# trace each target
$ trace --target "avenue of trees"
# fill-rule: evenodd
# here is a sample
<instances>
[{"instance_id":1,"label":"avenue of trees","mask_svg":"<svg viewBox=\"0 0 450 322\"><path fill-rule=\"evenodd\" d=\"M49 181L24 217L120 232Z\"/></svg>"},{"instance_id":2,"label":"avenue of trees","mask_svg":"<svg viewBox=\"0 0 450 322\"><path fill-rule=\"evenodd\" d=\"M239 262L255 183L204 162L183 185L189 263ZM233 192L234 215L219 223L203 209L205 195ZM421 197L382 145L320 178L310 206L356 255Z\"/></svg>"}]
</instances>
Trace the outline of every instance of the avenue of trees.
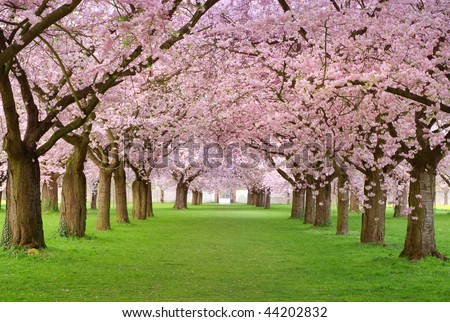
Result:
<instances>
[{"instance_id":1,"label":"avenue of trees","mask_svg":"<svg viewBox=\"0 0 450 322\"><path fill-rule=\"evenodd\" d=\"M98 212L97 230L110 230L111 186L114 181L117 222L124 224L153 216L152 183L163 189L176 188L175 209L186 209L188 190L192 190L192 204L202 204L202 192L248 187L248 204L269 208L271 192L280 191L292 195L291 217L319 227L331 225L331 197L333 188L337 191L337 234L347 235L349 209L362 211L361 242L384 244L386 206L389 199L395 199L395 216L408 216L404 247L400 255L414 261L429 256L447 259L436 247L434 224L434 204L437 184L447 191L450 181L448 166L450 95L450 5L441 0L410 0L401 2L388 0L203 0L199 1L177 0L53 0L0 0L0 64L1 124L3 151L0 157L0 180L6 188L6 215L1 242L4 247L46 248L42 222L42 208L60 212L60 235L83 237L86 231L87 200ZM126 186L129 179L132 183L132 200L127 200ZM58 201L58 180L62 185L62 198ZM92 187L93 195L87 196L87 185ZM126 209L129 202L133 204L132 214Z\"/></svg>"}]
</instances>

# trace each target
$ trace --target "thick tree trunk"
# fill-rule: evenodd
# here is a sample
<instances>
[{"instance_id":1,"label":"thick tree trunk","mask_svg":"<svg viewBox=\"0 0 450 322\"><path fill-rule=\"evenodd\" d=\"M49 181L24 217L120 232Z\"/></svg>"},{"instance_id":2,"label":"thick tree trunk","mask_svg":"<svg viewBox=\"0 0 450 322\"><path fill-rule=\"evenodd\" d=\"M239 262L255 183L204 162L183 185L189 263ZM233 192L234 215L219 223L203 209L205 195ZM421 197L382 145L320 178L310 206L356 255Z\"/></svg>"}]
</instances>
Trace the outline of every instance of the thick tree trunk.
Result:
<instances>
[{"instance_id":1,"label":"thick tree trunk","mask_svg":"<svg viewBox=\"0 0 450 322\"><path fill-rule=\"evenodd\" d=\"M118 168L114 170L114 177L116 200L116 221L119 223L130 223L129 218L127 205L126 182L126 175L123 162L121 162Z\"/></svg>"},{"instance_id":2,"label":"thick tree trunk","mask_svg":"<svg viewBox=\"0 0 450 322\"><path fill-rule=\"evenodd\" d=\"M409 199L409 206L413 209L408 217L407 233L403 251L401 252L400 256L405 257L411 260L418 260L427 256L434 256L443 259L447 259L436 248L434 224L435 181L436 172L436 168L427 168L424 166L412 168L411 177Z\"/></svg>"},{"instance_id":3,"label":"thick tree trunk","mask_svg":"<svg viewBox=\"0 0 450 322\"><path fill-rule=\"evenodd\" d=\"M132 187L133 204L132 211L132 218L136 220L145 220L147 216L146 217L147 211L147 185L144 181L135 179L137 180L133 180Z\"/></svg>"},{"instance_id":4,"label":"thick tree trunk","mask_svg":"<svg viewBox=\"0 0 450 322\"><path fill-rule=\"evenodd\" d=\"M146 199L146 216L149 217L154 217L153 206L152 193L152 189L151 182L147 182L146 190L147 194Z\"/></svg>"},{"instance_id":5,"label":"thick tree trunk","mask_svg":"<svg viewBox=\"0 0 450 322\"><path fill-rule=\"evenodd\" d=\"M303 189L293 189L291 213L290 219L297 219L304 218L305 207L305 190Z\"/></svg>"},{"instance_id":6,"label":"thick tree trunk","mask_svg":"<svg viewBox=\"0 0 450 322\"><path fill-rule=\"evenodd\" d=\"M199 192L197 191L192 191L192 205L198 205L198 196Z\"/></svg>"},{"instance_id":7,"label":"thick tree trunk","mask_svg":"<svg viewBox=\"0 0 450 322\"><path fill-rule=\"evenodd\" d=\"M323 187L319 187L318 192L319 192L316 198L316 214L314 222L314 227L325 227L331 225L331 184L327 182Z\"/></svg>"},{"instance_id":8,"label":"thick tree trunk","mask_svg":"<svg viewBox=\"0 0 450 322\"><path fill-rule=\"evenodd\" d=\"M165 202L164 195L164 190L161 190L160 197L160 203L164 203Z\"/></svg>"},{"instance_id":9,"label":"thick tree trunk","mask_svg":"<svg viewBox=\"0 0 450 322\"><path fill-rule=\"evenodd\" d=\"M362 213L362 222L361 235L360 239L362 243L384 243L385 227L386 197L386 193L382 188L382 170L377 170L375 171L369 171L366 175L364 188L365 202Z\"/></svg>"},{"instance_id":10,"label":"thick tree trunk","mask_svg":"<svg viewBox=\"0 0 450 322\"><path fill-rule=\"evenodd\" d=\"M246 190L248 191L247 194L247 205L251 205L251 199L252 197L250 189Z\"/></svg>"},{"instance_id":11,"label":"thick tree trunk","mask_svg":"<svg viewBox=\"0 0 450 322\"><path fill-rule=\"evenodd\" d=\"M98 198L98 212L97 223L96 230L110 230L110 214L111 192L111 185L113 170L111 169L101 168L99 177Z\"/></svg>"},{"instance_id":12,"label":"thick tree trunk","mask_svg":"<svg viewBox=\"0 0 450 322\"><path fill-rule=\"evenodd\" d=\"M59 234L62 236L71 236L82 237L85 235L86 225L86 215L87 211L86 207L87 195L87 191L86 178L84 172L84 164L86 159L88 144L89 140L87 140L74 147L76 148L66 163L66 170L63 176L62 185L62 192L60 216L60 221Z\"/></svg>"},{"instance_id":13,"label":"thick tree trunk","mask_svg":"<svg viewBox=\"0 0 450 322\"><path fill-rule=\"evenodd\" d=\"M91 202L90 209L95 210L97 209L97 205L98 187L98 182L96 182L93 186L91 194Z\"/></svg>"},{"instance_id":14,"label":"thick tree trunk","mask_svg":"<svg viewBox=\"0 0 450 322\"><path fill-rule=\"evenodd\" d=\"M57 180L59 176L55 174L51 174L48 181L44 182L42 188L42 209L48 211L58 211L58 187Z\"/></svg>"},{"instance_id":15,"label":"thick tree trunk","mask_svg":"<svg viewBox=\"0 0 450 322\"><path fill-rule=\"evenodd\" d=\"M345 186L348 181L348 176L343 170L339 170L338 173L337 199L338 197L337 206L337 213L338 211L336 234L340 235L344 235L348 234L348 225L349 203L349 192L347 187Z\"/></svg>"},{"instance_id":16,"label":"thick tree trunk","mask_svg":"<svg viewBox=\"0 0 450 322\"><path fill-rule=\"evenodd\" d=\"M353 194L351 194L350 197L350 211L353 212L357 212L359 211L359 207L357 197Z\"/></svg>"},{"instance_id":17,"label":"thick tree trunk","mask_svg":"<svg viewBox=\"0 0 450 322\"><path fill-rule=\"evenodd\" d=\"M203 203L203 192L201 191L199 191L198 196L197 204L200 205L204 204Z\"/></svg>"},{"instance_id":18,"label":"thick tree trunk","mask_svg":"<svg viewBox=\"0 0 450 322\"><path fill-rule=\"evenodd\" d=\"M265 203L265 192L263 190L259 190L261 191L258 191L257 196L256 207L264 207Z\"/></svg>"},{"instance_id":19,"label":"thick tree trunk","mask_svg":"<svg viewBox=\"0 0 450 322\"><path fill-rule=\"evenodd\" d=\"M305 209L304 224L314 224L315 215L314 212L314 208L315 204L312 192L313 191L309 188L306 189L305 200Z\"/></svg>"},{"instance_id":20,"label":"thick tree trunk","mask_svg":"<svg viewBox=\"0 0 450 322\"><path fill-rule=\"evenodd\" d=\"M2 245L8 247L16 245L28 248L45 248L44 234L42 222L40 190L40 169L38 159L31 153L25 152L13 157L9 154L8 159L7 200L7 209L5 222L2 237Z\"/></svg>"},{"instance_id":21,"label":"thick tree trunk","mask_svg":"<svg viewBox=\"0 0 450 322\"><path fill-rule=\"evenodd\" d=\"M184 182L180 182L177 184L176 191L176 195L174 207L176 209L187 209L187 198L188 188Z\"/></svg>"},{"instance_id":22,"label":"thick tree trunk","mask_svg":"<svg viewBox=\"0 0 450 322\"><path fill-rule=\"evenodd\" d=\"M266 209L270 209L271 205L271 194L270 189L268 189L265 195L265 203L264 208Z\"/></svg>"}]
</instances>

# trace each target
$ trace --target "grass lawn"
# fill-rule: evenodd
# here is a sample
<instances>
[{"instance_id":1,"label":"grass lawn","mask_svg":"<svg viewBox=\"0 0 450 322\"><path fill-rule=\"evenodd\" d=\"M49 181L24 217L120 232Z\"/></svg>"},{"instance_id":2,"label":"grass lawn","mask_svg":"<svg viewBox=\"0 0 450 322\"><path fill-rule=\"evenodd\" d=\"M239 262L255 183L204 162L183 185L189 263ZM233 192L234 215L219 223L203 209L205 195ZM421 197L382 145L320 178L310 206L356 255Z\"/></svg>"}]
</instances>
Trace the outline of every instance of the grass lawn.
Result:
<instances>
[{"instance_id":1,"label":"grass lawn","mask_svg":"<svg viewBox=\"0 0 450 322\"><path fill-rule=\"evenodd\" d=\"M289 205L274 205L272 210L257 209L246 205L211 205L193 206L187 211L174 211L169 204L155 204L156 218L127 225L112 223L112 231L95 232L96 212L88 213L87 237L82 239L62 238L57 235L59 216L56 212L43 215L48 249L33 257L17 250L0 251L0 301L450 301L450 263L431 258L412 263L398 257L405 237L406 222L405 218L393 219L391 213L387 214L386 231L386 246L361 245L359 241L360 213L350 214L350 234L346 236L335 236L335 227L315 229L298 221L289 219ZM450 256L450 214L448 210L438 210L435 221L438 250ZM2 224L4 219L4 209L0 216ZM333 223L337 221L333 212Z\"/></svg>"}]
</instances>

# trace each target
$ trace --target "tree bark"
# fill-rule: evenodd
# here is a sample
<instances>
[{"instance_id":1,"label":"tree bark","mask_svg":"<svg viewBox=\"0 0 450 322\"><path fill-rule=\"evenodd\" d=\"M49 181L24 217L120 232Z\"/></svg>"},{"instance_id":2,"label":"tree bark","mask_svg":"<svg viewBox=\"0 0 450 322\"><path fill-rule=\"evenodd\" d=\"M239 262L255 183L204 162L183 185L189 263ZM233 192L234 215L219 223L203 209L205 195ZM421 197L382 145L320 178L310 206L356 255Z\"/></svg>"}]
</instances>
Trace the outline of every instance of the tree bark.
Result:
<instances>
[{"instance_id":1,"label":"tree bark","mask_svg":"<svg viewBox=\"0 0 450 322\"><path fill-rule=\"evenodd\" d=\"M117 169L113 171L114 177L116 200L116 221L119 223L130 223L128 212L127 202L126 185L126 175L123 162L121 162Z\"/></svg>"},{"instance_id":2,"label":"tree bark","mask_svg":"<svg viewBox=\"0 0 450 322\"><path fill-rule=\"evenodd\" d=\"M265 195L265 203L264 208L266 209L270 209L271 205L271 194L270 189L268 189Z\"/></svg>"},{"instance_id":3,"label":"tree bark","mask_svg":"<svg viewBox=\"0 0 450 322\"><path fill-rule=\"evenodd\" d=\"M362 243L384 243L385 225L386 199L386 193L382 188L382 181L383 179L381 170L367 171L364 187L365 203L362 213L362 226L360 239Z\"/></svg>"},{"instance_id":4,"label":"tree bark","mask_svg":"<svg viewBox=\"0 0 450 322\"><path fill-rule=\"evenodd\" d=\"M314 210L314 206L315 204L312 192L313 191L309 188L306 189L305 202L305 209L304 224L314 224L315 217Z\"/></svg>"},{"instance_id":5,"label":"tree bark","mask_svg":"<svg viewBox=\"0 0 450 322\"><path fill-rule=\"evenodd\" d=\"M149 182L146 182L146 190L147 194L146 195L146 216L149 217L154 217L153 207L152 194L152 188L150 180Z\"/></svg>"},{"instance_id":6,"label":"tree bark","mask_svg":"<svg viewBox=\"0 0 450 322\"><path fill-rule=\"evenodd\" d=\"M236 203L236 189L232 189L231 191L230 198L230 203Z\"/></svg>"},{"instance_id":7,"label":"tree bark","mask_svg":"<svg viewBox=\"0 0 450 322\"><path fill-rule=\"evenodd\" d=\"M340 169L338 170L337 199L338 197L337 206L337 213L338 211L336 234L341 235L348 235L348 225L349 203L349 191L345 184L348 182L348 177L344 170Z\"/></svg>"},{"instance_id":8,"label":"tree bark","mask_svg":"<svg viewBox=\"0 0 450 322\"><path fill-rule=\"evenodd\" d=\"M263 190L259 190L257 193L256 207L264 207L265 201L265 192Z\"/></svg>"},{"instance_id":9,"label":"tree bark","mask_svg":"<svg viewBox=\"0 0 450 322\"><path fill-rule=\"evenodd\" d=\"M448 205L448 191L444 191L444 205Z\"/></svg>"},{"instance_id":10,"label":"tree bark","mask_svg":"<svg viewBox=\"0 0 450 322\"><path fill-rule=\"evenodd\" d=\"M290 219L297 219L304 218L305 209L305 190L303 189L293 189L291 213Z\"/></svg>"},{"instance_id":11,"label":"tree bark","mask_svg":"<svg viewBox=\"0 0 450 322\"><path fill-rule=\"evenodd\" d=\"M98 182L95 182L93 186L91 196L91 204L90 208L93 210L97 209L97 205L98 187Z\"/></svg>"},{"instance_id":12,"label":"tree bark","mask_svg":"<svg viewBox=\"0 0 450 322\"><path fill-rule=\"evenodd\" d=\"M359 207L357 197L352 193L350 196L350 211L353 212L359 212Z\"/></svg>"},{"instance_id":13,"label":"tree bark","mask_svg":"<svg viewBox=\"0 0 450 322\"><path fill-rule=\"evenodd\" d=\"M165 202L164 197L165 197L164 194L164 190L159 190L161 191L160 196L160 203L164 203Z\"/></svg>"},{"instance_id":14,"label":"tree bark","mask_svg":"<svg viewBox=\"0 0 450 322\"><path fill-rule=\"evenodd\" d=\"M110 214L111 192L111 183L112 179L113 169L100 168L99 182L98 193L98 210L97 223L96 230L110 230Z\"/></svg>"},{"instance_id":15,"label":"tree bark","mask_svg":"<svg viewBox=\"0 0 450 322\"><path fill-rule=\"evenodd\" d=\"M314 222L314 227L325 227L331 225L331 183L326 183L323 187L319 187L318 192L319 192L316 198L316 214Z\"/></svg>"},{"instance_id":16,"label":"tree bark","mask_svg":"<svg viewBox=\"0 0 450 322\"><path fill-rule=\"evenodd\" d=\"M217 192L215 192L215 203L219 203L219 193Z\"/></svg>"},{"instance_id":17,"label":"tree bark","mask_svg":"<svg viewBox=\"0 0 450 322\"><path fill-rule=\"evenodd\" d=\"M192 190L192 205L198 205L198 196L199 192L194 190L193 192Z\"/></svg>"},{"instance_id":18,"label":"tree bark","mask_svg":"<svg viewBox=\"0 0 450 322\"><path fill-rule=\"evenodd\" d=\"M15 245L21 246L27 248L45 248L44 233L42 223L40 188L40 171L39 162L33 153L24 152L13 156L8 154L7 203L7 209L6 216L2 238L2 245L9 247Z\"/></svg>"},{"instance_id":19,"label":"tree bark","mask_svg":"<svg viewBox=\"0 0 450 322\"><path fill-rule=\"evenodd\" d=\"M133 219L138 220L145 220L147 217L147 184L142 180L137 179L133 181L132 186L133 205L132 210L132 215Z\"/></svg>"},{"instance_id":20,"label":"tree bark","mask_svg":"<svg viewBox=\"0 0 450 322\"><path fill-rule=\"evenodd\" d=\"M48 182L44 182L42 188L42 206L43 210L50 211L58 211L58 187L57 180L59 176L59 175L53 173L51 174L50 174Z\"/></svg>"},{"instance_id":21,"label":"tree bark","mask_svg":"<svg viewBox=\"0 0 450 322\"><path fill-rule=\"evenodd\" d=\"M403 251L401 252L400 256L405 257L411 260L419 260L427 256L434 256L443 259L447 259L436 248L434 224L434 209L436 177L436 168L421 166L415 166L411 173L411 177L409 199L409 206L413 208L408 217L407 233Z\"/></svg>"},{"instance_id":22,"label":"tree bark","mask_svg":"<svg viewBox=\"0 0 450 322\"><path fill-rule=\"evenodd\" d=\"M86 178L84 172L84 165L86 158L89 141L88 137L85 136L83 141L76 145L74 151L66 163L66 170L63 176L62 185L62 192L60 216L60 221L59 234L62 236L72 236L81 237L85 236L86 224L86 215L87 211L86 207L87 195L87 189Z\"/></svg>"},{"instance_id":23,"label":"tree bark","mask_svg":"<svg viewBox=\"0 0 450 322\"><path fill-rule=\"evenodd\" d=\"M199 191L198 196L198 202L197 200L198 205L202 205L203 203L203 192L201 191Z\"/></svg>"},{"instance_id":24,"label":"tree bark","mask_svg":"<svg viewBox=\"0 0 450 322\"><path fill-rule=\"evenodd\" d=\"M4 191L0 190L0 209L2 209L2 198L3 192Z\"/></svg>"},{"instance_id":25,"label":"tree bark","mask_svg":"<svg viewBox=\"0 0 450 322\"><path fill-rule=\"evenodd\" d=\"M188 187L185 182L180 182L177 184L176 191L176 195L174 207L176 209L187 209L187 199Z\"/></svg>"}]
</instances>

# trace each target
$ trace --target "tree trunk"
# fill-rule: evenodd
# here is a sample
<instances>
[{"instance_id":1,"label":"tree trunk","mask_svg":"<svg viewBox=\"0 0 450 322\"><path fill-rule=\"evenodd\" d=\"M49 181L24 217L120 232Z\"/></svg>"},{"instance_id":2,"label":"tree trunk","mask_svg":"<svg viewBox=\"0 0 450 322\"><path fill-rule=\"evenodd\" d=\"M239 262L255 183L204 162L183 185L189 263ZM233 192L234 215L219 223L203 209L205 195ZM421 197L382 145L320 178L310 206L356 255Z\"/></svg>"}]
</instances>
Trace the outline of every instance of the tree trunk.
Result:
<instances>
[{"instance_id":1,"label":"tree trunk","mask_svg":"<svg viewBox=\"0 0 450 322\"><path fill-rule=\"evenodd\" d=\"M160 203L164 203L165 202L164 197L164 190L159 190L161 191L160 196Z\"/></svg>"},{"instance_id":2,"label":"tree trunk","mask_svg":"<svg viewBox=\"0 0 450 322\"><path fill-rule=\"evenodd\" d=\"M215 192L215 203L219 203L219 193L217 192Z\"/></svg>"},{"instance_id":3,"label":"tree trunk","mask_svg":"<svg viewBox=\"0 0 450 322\"><path fill-rule=\"evenodd\" d=\"M2 209L2 198L3 192L4 191L0 190L0 209Z\"/></svg>"},{"instance_id":4,"label":"tree trunk","mask_svg":"<svg viewBox=\"0 0 450 322\"><path fill-rule=\"evenodd\" d=\"M42 188L42 209L48 211L58 211L58 187L57 180L59 176L55 174L51 174L49 178L48 182L44 182Z\"/></svg>"},{"instance_id":5,"label":"tree trunk","mask_svg":"<svg viewBox=\"0 0 450 322\"><path fill-rule=\"evenodd\" d=\"M192 191L192 205L198 205L198 196L199 192L197 191Z\"/></svg>"},{"instance_id":6,"label":"tree trunk","mask_svg":"<svg viewBox=\"0 0 450 322\"><path fill-rule=\"evenodd\" d=\"M271 205L271 194L270 189L268 189L265 196L265 203L264 208L266 209L270 209Z\"/></svg>"},{"instance_id":7,"label":"tree trunk","mask_svg":"<svg viewBox=\"0 0 450 322\"><path fill-rule=\"evenodd\" d=\"M85 138L86 140L75 146L75 150L66 163L66 170L63 176L62 185L62 192L60 216L60 223L59 232L60 236L72 236L81 237L85 236L86 224L86 215L87 211L86 207L87 195L87 190L86 177L84 173L84 165L86 158L89 140Z\"/></svg>"},{"instance_id":8,"label":"tree trunk","mask_svg":"<svg viewBox=\"0 0 450 322\"><path fill-rule=\"evenodd\" d=\"M129 218L127 205L126 182L126 175L123 162L121 162L117 169L114 170L114 177L116 200L116 221L119 223L130 223Z\"/></svg>"},{"instance_id":9,"label":"tree trunk","mask_svg":"<svg viewBox=\"0 0 450 322\"><path fill-rule=\"evenodd\" d=\"M331 225L331 184L327 182L323 187L319 187L318 194L316 200L316 214L314 222L314 227L325 227Z\"/></svg>"},{"instance_id":10,"label":"tree trunk","mask_svg":"<svg viewBox=\"0 0 450 322\"><path fill-rule=\"evenodd\" d=\"M250 189L248 189L247 196L247 205L251 205L252 194L251 193Z\"/></svg>"},{"instance_id":11,"label":"tree trunk","mask_svg":"<svg viewBox=\"0 0 450 322\"><path fill-rule=\"evenodd\" d=\"M353 212L357 212L359 211L359 207L357 197L353 194L351 194L350 199L350 211Z\"/></svg>"},{"instance_id":12,"label":"tree trunk","mask_svg":"<svg viewBox=\"0 0 450 322\"><path fill-rule=\"evenodd\" d=\"M176 195L174 207L176 209L187 209L187 196L188 188L184 182L180 182L177 184L176 191Z\"/></svg>"},{"instance_id":13,"label":"tree trunk","mask_svg":"<svg viewBox=\"0 0 450 322\"><path fill-rule=\"evenodd\" d=\"M38 159L30 152L24 152L13 156L9 155L8 160L7 199L7 209L2 239L2 246L9 247L15 245L21 246L27 248L45 248L44 234L42 222L40 190L40 169Z\"/></svg>"},{"instance_id":14,"label":"tree trunk","mask_svg":"<svg viewBox=\"0 0 450 322\"><path fill-rule=\"evenodd\" d=\"M236 189L232 189L231 191L230 198L230 203L236 203Z\"/></svg>"},{"instance_id":15,"label":"tree trunk","mask_svg":"<svg viewBox=\"0 0 450 322\"><path fill-rule=\"evenodd\" d=\"M154 217L153 207L152 194L152 188L151 183L150 181L146 183L146 190L147 194L146 199L146 216L149 217Z\"/></svg>"},{"instance_id":16,"label":"tree trunk","mask_svg":"<svg viewBox=\"0 0 450 322\"><path fill-rule=\"evenodd\" d=\"M305 204L305 209L304 224L314 224L315 215L314 214L314 206L315 204L312 192L313 191L309 188L306 189Z\"/></svg>"},{"instance_id":17,"label":"tree trunk","mask_svg":"<svg viewBox=\"0 0 450 322\"><path fill-rule=\"evenodd\" d=\"M291 214L290 218L293 219L297 219L304 218L304 214L305 210L304 208L305 200L305 190L303 189L294 189L293 192Z\"/></svg>"},{"instance_id":18,"label":"tree trunk","mask_svg":"<svg viewBox=\"0 0 450 322\"><path fill-rule=\"evenodd\" d=\"M362 243L384 243L385 225L386 199L386 193L382 188L382 181L383 179L381 170L367 172L364 186L365 204L362 213L362 222L361 235L360 239Z\"/></svg>"},{"instance_id":19,"label":"tree trunk","mask_svg":"<svg viewBox=\"0 0 450 322\"><path fill-rule=\"evenodd\" d=\"M400 200L397 201L394 207L394 218L398 218L402 216L404 216L404 210L408 205L408 193L406 185L402 190L401 192L402 192L400 199Z\"/></svg>"},{"instance_id":20,"label":"tree trunk","mask_svg":"<svg viewBox=\"0 0 450 322\"><path fill-rule=\"evenodd\" d=\"M259 190L261 191L258 191L257 196L256 207L264 207L265 199L265 194L263 190Z\"/></svg>"},{"instance_id":21,"label":"tree trunk","mask_svg":"<svg viewBox=\"0 0 450 322\"><path fill-rule=\"evenodd\" d=\"M448 205L448 191L444 191L444 205Z\"/></svg>"},{"instance_id":22,"label":"tree trunk","mask_svg":"<svg viewBox=\"0 0 450 322\"><path fill-rule=\"evenodd\" d=\"M90 208L93 210L97 209L97 204L98 186L98 182L95 182L93 186L91 196L91 204Z\"/></svg>"},{"instance_id":23,"label":"tree trunk","mask_svg":"<svg viewBox=\"0 0 450 322\"><path fill-rule=\"evenodd\" d=\"M339 168L338 173L337 199L338 197L337 206L337 213L338 211L336 234L341 235L348 235L348 225L349 203L350 203L349 198L349 191L345 184L348 182L348 177L344 170L340 169Z\"/></svg>"},{"instance_id":24,"label":"tree trunk","mask_svg":"<svg viewBox=\"0 0 450 322\"><path fill-rule=\"evenodd\" d=\"M110 214L111 192L111 183L113 171L112 169L101 168L99 177L98 198L98 212L97 223L96 230L110 230Z\"/></svg>"},{"instance_id":25,"label":"tree trunk","mask_svg":"<svg viewBox=\"0 0 450 322\"><path fill-rule=\"evenodd\" d=\"M198 205L202 205L203 203L203 192L201 191L199 191L198 196L198 202L197 200Z\"/></svg>"},{"instance_id":26,"label":"tree trunk","mask_svg":"<svg viewBox=\"0 0 450 322\"><path fill-rule=\"evenodd\" d=\"M401 215L401 207L399 203L397 202L394 206L394 212L393 217L395 218L399 218Z\"/></svg>"},{"instance_id":27,"label":"tree trunk","mask_svg":"<svg viewBox=\"0 0 450 322\"><path fill-rule=\"evenodd\" d=\"M145 220L147 216L146 217L147 209L147 184L142 180L137 179L133 181L132 186L133 205L132 210L132 215L133 219L138 220Z\"/></svg>"},{"instance_id":28,"label":"tree trunk","mask_svg":"<svg viewBox=\"0 0 450 322\"><path fill-rule=\"evenodd\" d=\"M435 181L436 168L427 168L424 166L416 166L411 172L411 177L409 199L409 206L413 209L408 217L407 233L403 251L401 252L400 256L405 257L411 260L418 260L427 256L434 256L443 259L447 258L436 249L434 222Z\"/></svg>"}]
</instances>

